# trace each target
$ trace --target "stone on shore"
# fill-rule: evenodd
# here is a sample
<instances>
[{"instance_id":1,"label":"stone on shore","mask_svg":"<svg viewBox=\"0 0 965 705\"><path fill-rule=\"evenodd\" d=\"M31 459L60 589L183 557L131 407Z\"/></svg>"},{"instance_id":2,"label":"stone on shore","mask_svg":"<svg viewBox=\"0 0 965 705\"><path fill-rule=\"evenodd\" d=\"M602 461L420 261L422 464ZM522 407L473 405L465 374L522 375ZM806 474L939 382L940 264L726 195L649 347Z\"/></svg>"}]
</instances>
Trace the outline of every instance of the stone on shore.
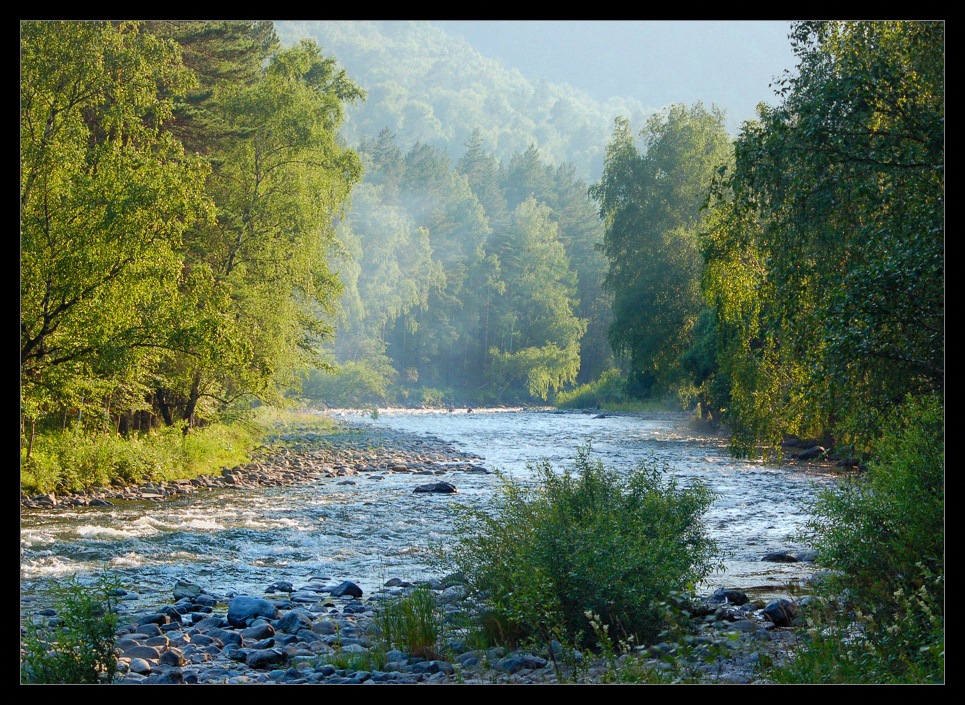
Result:
<instances>
[{"instance_id":1,"label":"stone on shore","mask_svg":"<svg viewBox=\"0 0 965 705\"><path fill-rule=\"evenodd\" d=\"M242 628L248 627L256 618L263 617L275 620L278 616L278 609L268 600L241 595L233 598L229 604L227 616L228 621L232 626Z\"/></svg>"}]
</instances>

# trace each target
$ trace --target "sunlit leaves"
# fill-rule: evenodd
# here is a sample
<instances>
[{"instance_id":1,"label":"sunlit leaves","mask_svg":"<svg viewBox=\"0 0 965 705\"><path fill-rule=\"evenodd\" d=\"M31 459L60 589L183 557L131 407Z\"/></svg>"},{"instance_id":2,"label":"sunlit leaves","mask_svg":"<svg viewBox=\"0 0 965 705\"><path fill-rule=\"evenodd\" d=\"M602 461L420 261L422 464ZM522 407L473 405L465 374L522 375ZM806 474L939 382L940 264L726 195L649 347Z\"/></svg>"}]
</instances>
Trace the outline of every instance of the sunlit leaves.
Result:
<instances>
[{"instance_id":1,"label":"sunlit leaves","mask_svg":"<svg viewBox=\"0 0 965 705\"><path fill-rule=\"evenodd\" d=\"M782 105L761 109L759 122L746 124L736 146L736 167L729 182L735 201L720 203L720 215L704 242L705 287L718 309L723 348L773 350L769 362L757 354L758 364L776 368L757 379L743 371L737 354L730 359L734 399L767 399L767 403L730 408L735 425L753 430L746 438L774 443L774 430L801 435L832 433L841 441L865 449L886 415L908 392L921 394L944 386L944 27L941 22L808 22L796 24L793 36L799 60L798 72L781 80ZM760 304L751 318L741 312L746 281ZM765 395L762 378L781 385ZM748 254L755 264L741 268ZM773 430L765 437L759 431L764 426Z\"/></svg>"},{"instance_id":2,"label":"sunlit leaves","mask_svg":"<svg viewBox=\"0 0 965 705\"><path fill-rule=\"evenodd\" d=\"M159 93L191 85L175 45L141 33L137 24L94 22L24 22L21 26L21 356L25 395L41 394L49 403L72 404L70 389L91 389L95 376L124 375L157 359L165 335L162 327L176 299L175 290L181 271L178 253L185 228L210 208L202 190L206 166L185 156L182 147L161 130L163 120L171 115L171 103Z\"/></svg>"}]
</instances>

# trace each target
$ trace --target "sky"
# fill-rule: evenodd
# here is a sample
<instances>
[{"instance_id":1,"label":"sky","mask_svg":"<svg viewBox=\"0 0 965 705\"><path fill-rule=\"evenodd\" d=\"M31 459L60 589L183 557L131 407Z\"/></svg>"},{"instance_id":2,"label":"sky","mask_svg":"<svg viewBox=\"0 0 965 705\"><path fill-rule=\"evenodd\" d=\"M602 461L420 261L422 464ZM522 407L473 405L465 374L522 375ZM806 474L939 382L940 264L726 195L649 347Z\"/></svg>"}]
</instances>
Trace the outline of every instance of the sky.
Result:
<instances>
[{"instance_id":1,"label":"sky","mask_svg":"<svg viewBox=\"0 0 965 705\"><path fill-rule=\"evenodd\" d=\"M542 78L552 83L568 83L604 103L613 97L634 98L648 108L658 108L674 102L714 104L726 111L728 129L735 134L744 120L754 119L758 102L778 103L771 82L796 64L789 40L790 21L765 20L428 20L450 34L462 36L480 53L519 71L531 81Z\"/></svg>"}]
</instances>

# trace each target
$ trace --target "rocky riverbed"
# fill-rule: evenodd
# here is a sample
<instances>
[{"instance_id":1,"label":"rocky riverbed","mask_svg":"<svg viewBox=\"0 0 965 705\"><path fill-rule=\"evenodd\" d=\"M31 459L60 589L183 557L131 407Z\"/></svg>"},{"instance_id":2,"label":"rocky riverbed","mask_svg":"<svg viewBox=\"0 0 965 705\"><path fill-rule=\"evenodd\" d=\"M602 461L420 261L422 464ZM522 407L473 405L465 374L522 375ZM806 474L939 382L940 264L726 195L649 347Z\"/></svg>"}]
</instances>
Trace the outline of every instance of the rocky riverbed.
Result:
<instances>
[{"instance_id":1,"label":"rocky riverbed","mask_svg":"<svg viewBox=\"0 0 965 705\"><path fill-rule=\"evenodd\" d=\"M436 657L417 656L384 641L376 616L384 601L401 599L420 587L394 577L375 595L365 597L355 583L293 585L286 583L266 586L266 595L215 596L192 583L178 583L171 593L178 599L156 611L125 614L117 634L119 674L115 682L122 684L418 684L514 684L605 683L634 678L647 682L758 683L757 667L763 659L780 662L794 641L793 633L776 622L791 617L791 605L763 608L739 591L720 591L694 603L689 614L701 622L694 637L686 641L666 641L621 655L580 652L553 642L536 649L474 648L471 633L455 627L470 607L463 584L449 580L430 581L420 586L431 591L438 606L441 639Z\"/></svg>"},{"instance_id":2,"label":"rocky riverbed","mask_svg":"<svg viewBox=\"0 0 965 705\"><path fill-rule=\"evenodd\" d=\"M435 596L446 625L457 625L472 608L463 585L451 577L409 582L405 576L394 576L367 593L341 575L317 575L299 585L281 578L245 595L208 589L202 579L180 581L166 594L133 588L119 595L122 627L117 631L121 683L606 683L618 670L645 669L653 680L735 683L755 683L758 662L780 660L794 638L789 628L796 609L794 602L758 598L739 590L719 590L696 601L688 610L701 627L688 642L656 644L617 659L578 654L555 643L528 652L475 648L470 634L448 627L437 659L421 658L383 643L373 618L385 600L401 599L421 584ZM161 501L205 490L284 486L320 481L346 483L377 481L390 476L411 478L411 492L458 492L458 482L449 482L460 473L489 474L481 460L441 440L383 431L378 444L349 428L346 432L332 435L296 434L275 439L284 446L264 449L253 462L212 476L185 481L99 489L72 496L21 497L22 506L32 511L49 511L80 506L109 506L115 502ZM22 596L22 618L38 621L58 620L57 614L41 595ZM787 553L770 557L776 561L808 559Z\"/></svg>"}]
</instances>

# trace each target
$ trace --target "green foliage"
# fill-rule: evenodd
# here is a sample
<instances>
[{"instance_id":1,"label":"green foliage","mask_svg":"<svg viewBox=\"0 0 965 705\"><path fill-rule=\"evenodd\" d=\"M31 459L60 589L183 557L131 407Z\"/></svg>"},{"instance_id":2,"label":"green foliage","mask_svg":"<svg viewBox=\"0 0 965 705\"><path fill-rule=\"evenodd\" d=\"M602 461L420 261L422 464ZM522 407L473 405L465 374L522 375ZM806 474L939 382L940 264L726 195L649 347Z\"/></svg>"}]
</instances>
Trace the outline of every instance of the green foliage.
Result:
<instances>
[{"instance_id":1,"label":"green foliage","mask_svg":"<svg viewBox=\"0 0 965 705\"><path fill-rule=\"evenodd\" d=\"M117 668L117 652L115 644L115 632L118 622L116 607L118 582L114 576L102 575L92 584L83 584L74 576L51 586L50 591L54 598L58 618L45 624L38 624L29 619L25 621L21 644L20 682L34 684L107 684L113 681Z\"/></svg>"},{"instance_id":2,"label":"green foliage","mask_svg":"<svg viewBox=\"0 0 965 705\"><path fill-rule=\"evenodd\" d=\"M806 526L821 563L835 571L823 587L827 597L809 617L808 641L774 677L792 682L944 682L944 408L939 396L909 398L887 424L867 473L821 493L811 509L814 518ZM821 604L840 605L842 608L826 609Z\"/></svg>"},{"instance_id":3,"label":"green foliage","mask_svg":"<svg viewBox=\"0 0 965 705\"><path fill-rule=\"evenodd\" d=\"M329 407L344 408L356 407L372 404L386 405L390 397L389 384L397 376L395 371L382 357L381 364L358 362L346 362L334 371L326 372L315 370L310 371L302 385L302 396L307 399L323 403Z\"/></svg>"},{"instance_id":4,"label":"green foliage","mask_svg":"<svg viewBox=\"0 0 965 705\"><path fill-rule=\"evenodd\" d=\"M590 629L586 611L596 614L617 640L635 639L641 644L659 635L662 621L657 604L672 592L683 590L705 576L714 566L715 546L706 534L700 518L714 498L702 484L681 488L658 468L641 465L623 476L590 459L588 447L579 452L573 472L555 473L546 462L533 466L537 487L530 487L506 478L493 512L463 506L456 516L455 544L441 560L465 575L469 586L484 602L503 634L515 633L547 643L555 638L563 642L586 639Z\"/></svg>"},{"instance_id":5,"label":"green foliage","mask_svg":"<svg viewBox=\"0 0 965 705\"><path fill-rule=\"evenodd\" d=\"M492 336L496 344L490 351L493 376L497 388L522 387L530 396L544 400L557 390L576 380L580 365L579 344L586 330L586 322L575 316L574 281L556 223L552 222L550 209L530 196L515 208L510 229L493 244L493 252L499 259L501 272L507 283L504 293L494 302Z\"/></svg>"},{"instance_id":6,"label":"green foliage","mask_svg":"<svg viewBox=\"0 0 965 705\"><path fill-rule=\"evenodd\" d=\"M21 24L21 416L31 435L68 416L92 416L121 432L187 422L190 428L208 422L254 396L278 400L306 364L321 364L318 344L332 332L328 323L340 285L327 266L335 223L362 171L358 157L338 139L344 103L362 98L362 91L309 41L280 52L270 22L150 22L26 21Z\"/></svg>"},{"instance_id":7,"label":"green foliage","mask_svg":"<svg viewBox=\"0 0 965 705\"><path fill-rule=\"evenodd\" d=\"M891 596L900 589L907 595L915 593L920 587L917 563L921 562L937 575L944 575L944 496L945 474L944 406L940 397L935 395L919 398L910 397L891 419L876 446L875 458L869 464L867 472L821 493L810 510L814 518L807 524L807 535L822 563L843 572L839 588L847 587L853 602L863 611L875 614L892 610Z\"/></svg>"},{"instance_id":8,"label":"green foliage","mask_svg":"<svg viewBox=\"0 0 965 705\"><path fill-rule=\"evenodd\" d=\"M730 391L717 401L735 432L735 445L745 452L760 443L775 447L786 433L808 438L828 434L863 454L880 431L882 419L907 395L942 390L944 381L944 22L861 21L857 22L804 22L796 24L791 38L799 61L798 72L779 81L782 104L773 109L762 105L758 122L747 123L736 143L735 169L724 176L717 194L719 200L702 245L705 259L704 290L717 315L721 367L727 375Z\"/></svg>"},{"instance_id":9,"label":"green foliage","mask_svg":"<svg viewBox=\"0 0 965 705\"><path fill-rule=\"evenodd\" d=\"M409 594L396 598L383 600L378 606L373 621L378 633L383 651L398 649L414 657L429 659L443 658L442 643L445 630L442 613L431 590L425 586L417 586Z\"/></svg>"},{"instance_id":10,"label":"green foliage","mask_svg":"<svg viewBox=\"0 0 965 705\"><path fill-rule=\"evenodd\" d=\"M340 251L335 265L346 288L341 303L341 326L333 350L335 361L380 365L383 358L401 374L389 386L388 395L409 403L418 388L451 389L461 398L497 402L549 399L555 391L583 376L587 380L610 360L605 334L609 305L602 290L603 258L596 246L602 239L602 228L585 186L570 168L549 166L534 146L514 156L506 169L483 149L482 138L476 133L454 169L443 150L419 143L403 154L390 130L382 130L376 139L364 139L359 150L366 168L366 181L353 193L352 210L338 227Z\"/></svg>"},{"instance_id":11,"label":"green foliage","mask_svg":"<svg viewBox=\"0 0 965 705\"><path fill-rule=\"evenodd\" d=\"M186 152L162 127L172 114L171 93L189 89L193 82L175 45L142 32L138 23L27 21L21 23L20 152L20 241L21 413L32 421L90 402L93 396L102 401L152 370L168 348L169 324L178 311L177 285L183 269L179 254L185 228L209 211L210 203L202 191L208 166Z\"/></svg>"},{"instance_id":12,"label":"green foliage","mask_svg":"<svg viewBox=\"0 0 965 705\"><path fill-rule=\"evenodd\" d=\"M621 372L616 369L610 369L605 372L594 382L581 385L571 390L561 391L555 396L555 405L560 408L593 408L605 403L609 409L612 402L623 402L625 398L625 381Z\"/></svg>"},{"instance_id":13,"label":"green foliage","mask_svg":"<svg viewBox=\"0 0 965 705\"><path fill-rule=\"evenodd\" d=\"M943 684L945 678L944 579L919 563L915 577L920 587L911 593L899 588L889 599L890 616L880 610L877 617L857 611L844 613L837 607L818 603L806 612L809 629L799 636L800 642L785 662L766 671L767 678L777 683L800 684Z\"/></svg>"},{"instance_id":14,"label":"green foliage","mask_svg":"<svg viewBox=\"0 0 965 705\"><path fill-rule=\"evenodd\" d=\"M589 192L597 201L606 230L602 247L610 265L604 283L613 296L613 320L609 331L611 346L629 361L631 380L640 380L634 391L639 396L667 394L687 382L680 359L691 346L692 329L701 307L699 284L701 262L697 236L705 213L701 210L709 194L715 171L731 158L731 145L723 125L723 115L717 110L706 111L700 103L690 108L679 104L650 119L642 133L643 150L638 150L628 119L618 118L608 147L603 177Z\"/></svg>"}]
</instances>

